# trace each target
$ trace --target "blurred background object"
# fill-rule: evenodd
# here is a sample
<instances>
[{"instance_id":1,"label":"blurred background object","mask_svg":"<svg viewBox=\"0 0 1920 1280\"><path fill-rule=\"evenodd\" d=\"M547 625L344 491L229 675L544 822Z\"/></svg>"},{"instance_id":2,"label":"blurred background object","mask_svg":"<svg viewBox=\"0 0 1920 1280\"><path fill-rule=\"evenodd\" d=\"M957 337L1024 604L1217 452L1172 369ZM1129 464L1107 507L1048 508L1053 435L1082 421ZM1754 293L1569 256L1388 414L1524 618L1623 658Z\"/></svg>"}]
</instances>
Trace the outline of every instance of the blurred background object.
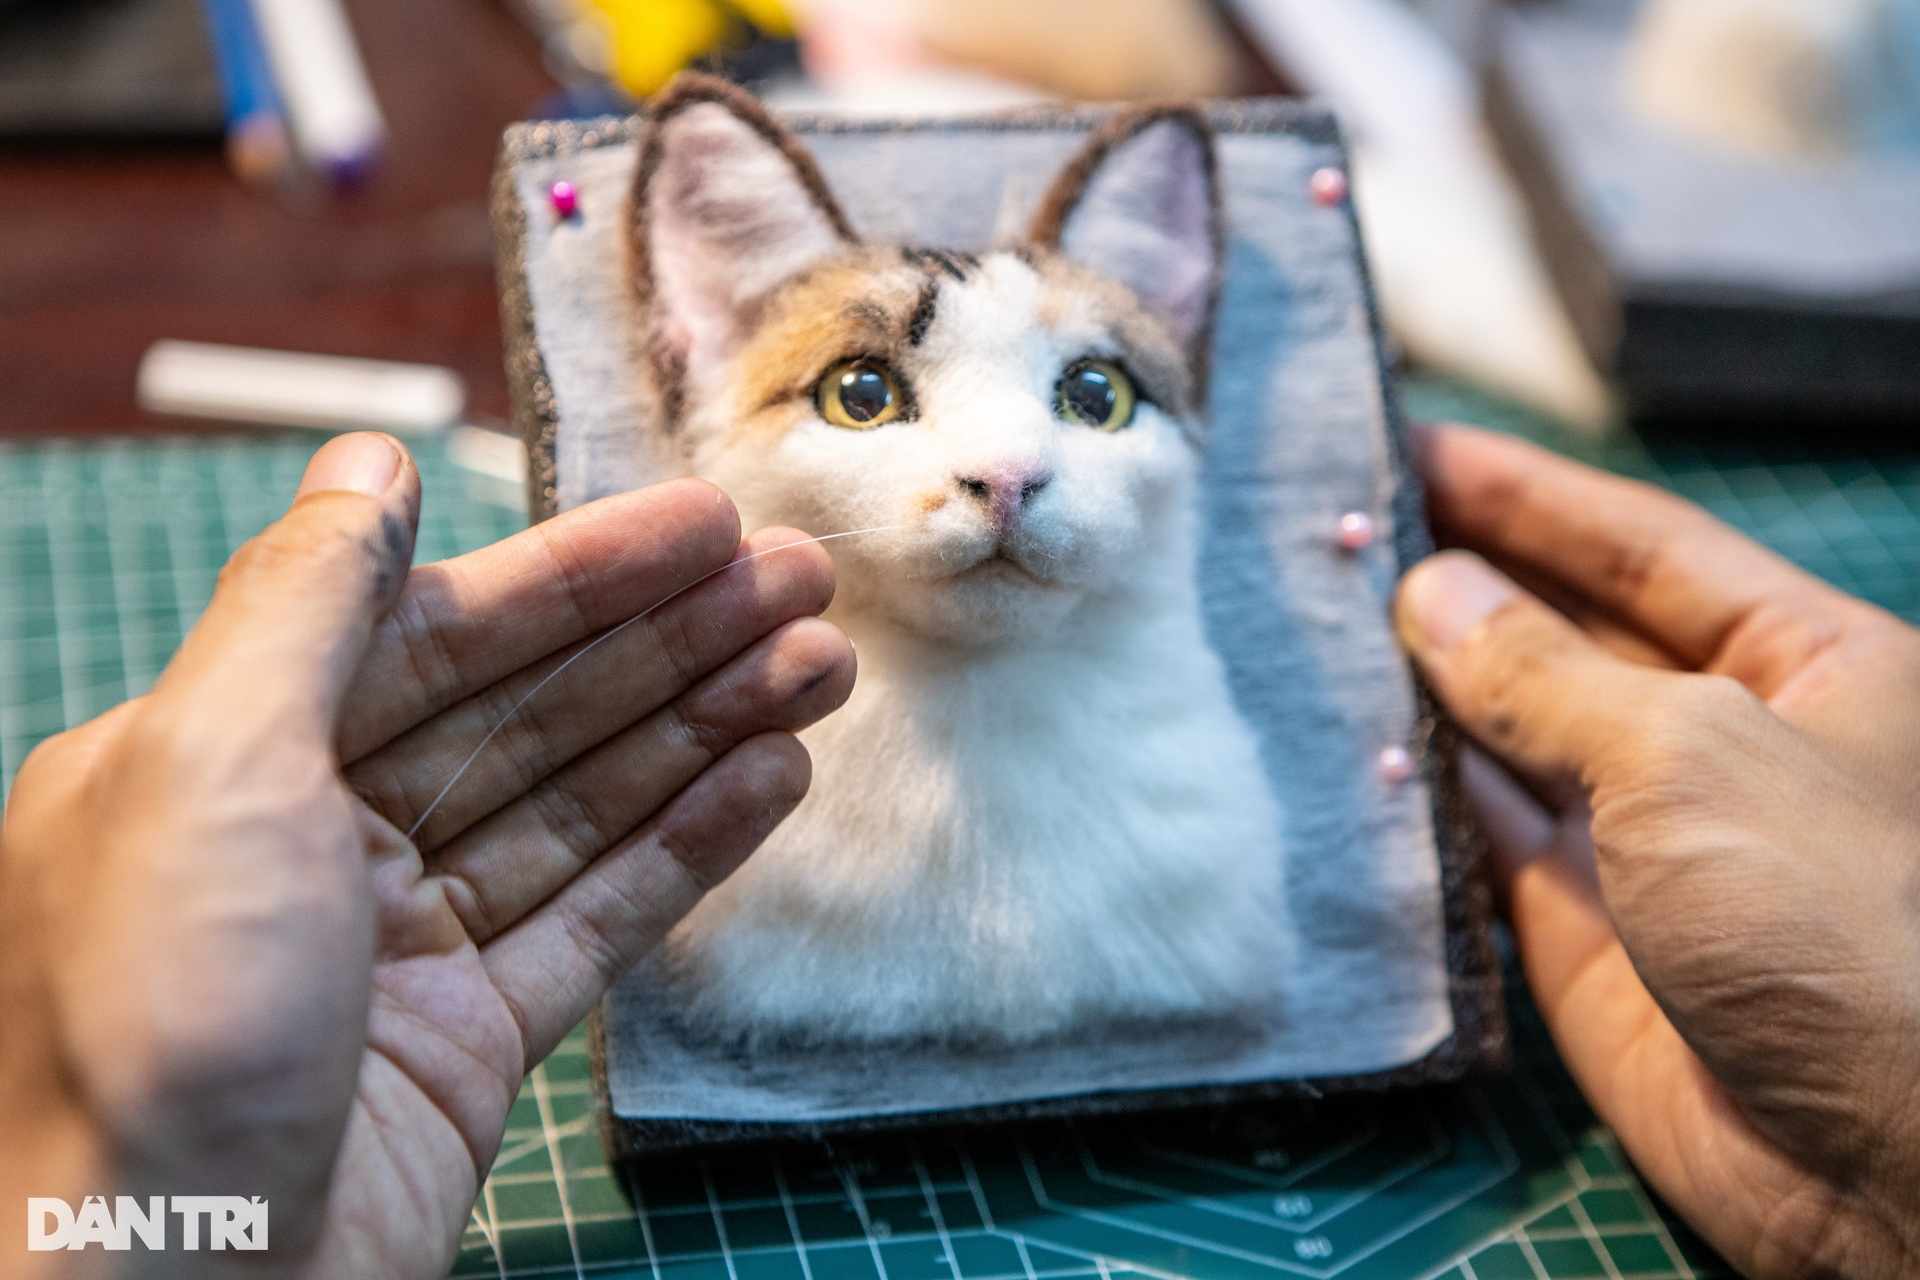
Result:
<instances>
[{"instance_id":1,"label":"blurred background object","mask_svg":"<svg viewBox=\"0 0 1920 1280\"><path fill-rule=\"evenodd\" d=\"M469 412L481 421L508 416L488 211L489 183L502 129L534 113L560 86L544 65L542 43L495 0L345 0L345 10L388 129L382 167L347 198L323 199L314 191L252 191L229 171L221 150L222 105L210 49L203 47L204 124L193 134L128 146L64 137L12 140L0 149L0 433L100 435L162 426L136 408L138 363L153 341L170 338L413 362L452 368L467 387ZM1 12L107 4L170 5L181 0L19 0ZM185 0L182 19L202 42L206 28L200 0Z\"/></svg>"},{"instance_id":2,"label":"blurred background object","mask_svg":"<svg viewBox=\"0 0 1920 1280\"><path fill-rule=\"evenodd\" d=\"M136 395L140 407L152 413L246 424L337 431L371 429L406 434L440 431L458 424L465 405L465 389L457 373L431 366L169 340L155 343L144 356L138 369Z\"/></svg>"},{"instance_id":3,"label":"blurred background object","mask_svg":"<svg viewBox=\"0 0 1920 1280\"><path fill-rule=\"evenodd\" d=\"M1920 144L1900 124L1920 110L1914 0L1536 0L1504 9L1496 24L1487 108L1502 148L1528 199L1533 225L1590 359L1614 382L1640 421L1667 429L1905 434L1920 422Z\"/></svg>"},{"instance_id":4,"label":"blurred background object","mask_svg":"<svg viewBox=\"0 0 1920 1280\"><path fill-rule=\"evenodd\" d=\"M1640 115L1708 142L1771 157L1829 156L1913 140L1916 116L1920 116L1920 3L1915 0L1648 0L1638 15L1622 67L1627 99Z\"/></svg>"},{"instance_id":5,"label":"blurred background object","mask_svg":"<svg viewBox=\"0 0 1920 1280\"><path fill-rule=\"evenodd\" d=\"M797 72L794 20L781 0L506 0L546 45L548 69L567 86L567 95L555 104L558 114L584 115L628 112L659 89L677 72L690 66L752 84Z\"/></svg>"},{"instance_id":6,"label":"blurred background object","mask_svg":"<svg viewBox=\"0 0 1920 1280\"><path fill-rule=\"evenodd\" d=\"M265 185L292 179L294 160L293 145L284 101L272 68L251 0L202 0L220 72L224 97L227 156L237 175L250 183Z\"/></svg>"},{"instance_id":7,"label":"blurred background object","mask_svg":"<svg viewBox=\"0 0 1920 1280\"><path fill-rule=\"evenodd\" d=\"M898 115L992 109L1054 97L1103 100L1289 93L1322 97L1338 111L1352 145L1351 191L1394 342L1410 368L1439 371L1591 433L1629 413L1652 418L1916 416L1920 392L1920 0L405 0L0 0L0 381L8 386L0 430L103 430L135 425L134 370L148 343L179 338L412 361L454 368L482 418L505 415L484 200L499 129L516 117L627 113L686 65L731 76L783 106ZM259 189L249 195L207 162L223 121L233 169ZM296 179L322 173L346 190Z\"/></svg>"},{"instance_id":8,"label":"blurred background object","mask_svg":"<svg viewBox=\"0 0 1920 1280\"><path fill-rule=\"evenodd\" d=\"M1461 0L1427 6L1434 18L1398 0L1234 0L1233 6L1258 44L1308 90L1336 107L1353 143L1354 195L1385 312L1393 334L1413 360L1456 374L1577 426L1597 430L1611 416L1610 398L1583 349L1534 247L1524 208L1482 129L1475 71L1467 60L1479 42L1486 6Z\"/></svg>"},{"instance_id":9,"label":"blurred background object","mask_svg":"<svg viewBox=\"0 0 1920 1280\"><path fill-rule=\"evenodd\" d=\"M200 0L7 0L0 4L0 141L12 144L35 140L216 138L224 121L221 84Z\"/></svg>"},{"instance_id":10,"label":"blurred background object","mask_svg":"<svg viewBox=\"0 0 1920 1280\"><path fill-rule=\"evenodd\" d=\"M1204 0L905 0L903 8L922 43L934 59L974 68L1061 97L1092 100L1234 96L1246 92L1249 76L1221 15Z\"/></svg>"},{"instance_id":11,"label":"blurred background object","mask_svg":"<svg viewBox=\"0 0 1920 1280\"><path fill-rule=\"evenodd\" d=\"M299 157L309 170L338 185L363 183L385 144L386 128L350 26L338 0L251 0L251 8Z\"/></svg>"}]
</instances>

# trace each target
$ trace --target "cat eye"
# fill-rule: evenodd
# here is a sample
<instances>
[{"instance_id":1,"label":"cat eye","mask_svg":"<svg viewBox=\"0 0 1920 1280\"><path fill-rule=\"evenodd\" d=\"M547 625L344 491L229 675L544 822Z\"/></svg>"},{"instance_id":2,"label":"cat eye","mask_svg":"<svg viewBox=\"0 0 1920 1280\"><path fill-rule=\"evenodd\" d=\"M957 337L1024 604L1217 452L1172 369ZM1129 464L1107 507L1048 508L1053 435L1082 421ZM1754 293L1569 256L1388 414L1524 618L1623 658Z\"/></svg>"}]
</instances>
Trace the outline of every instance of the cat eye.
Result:
<instances>
[{"instance_id":1,"label":"cat eye","mask_svg":"<svg viewBox=\"0 0 1920 1280\"><path fill-rule=\"evenodd\" d=\"M1085 359L1070 365L1063 374L1056 388L1056 412L1064 420L1111 432L1120 430L1131 423L1136 403L1136 392L1130 377L1117 365L1103 360Z\"/></svg>"},{"instance_id":2,"label":"cat eye","mask_svg":"<svg viewBox=\"0 0 1920 1280\"><path fill-rule=\"evenodd\" d=\"M908 400L894 372L883 362L868 357L835 364L822 378L816 392L818 411L827 422L838 427L860 430L879 426L900 417Z\"/></svg>"}]
</instances>

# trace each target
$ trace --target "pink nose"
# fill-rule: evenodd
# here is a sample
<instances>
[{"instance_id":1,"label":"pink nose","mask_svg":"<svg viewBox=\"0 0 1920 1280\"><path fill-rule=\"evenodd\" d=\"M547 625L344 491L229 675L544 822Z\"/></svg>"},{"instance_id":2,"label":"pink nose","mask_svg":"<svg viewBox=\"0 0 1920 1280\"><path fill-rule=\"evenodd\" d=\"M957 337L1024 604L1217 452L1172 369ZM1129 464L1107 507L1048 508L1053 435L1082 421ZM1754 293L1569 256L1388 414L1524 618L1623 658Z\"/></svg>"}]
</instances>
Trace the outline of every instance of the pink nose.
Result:
<instances>
[{"instance_id":1,"label":"pink nose","mask_svg":"<svg viewBox=\"0 0 1920 1280\"><path fill-rule=\"evenodd\" d=\"M987 469L977 476L958 476L956 483L962 492L986 507L993 530L1003 537L1014 528L1025 508L1052 480L1050 472L1037 465L1015 465Z\"/></svg>"}]
</instances>

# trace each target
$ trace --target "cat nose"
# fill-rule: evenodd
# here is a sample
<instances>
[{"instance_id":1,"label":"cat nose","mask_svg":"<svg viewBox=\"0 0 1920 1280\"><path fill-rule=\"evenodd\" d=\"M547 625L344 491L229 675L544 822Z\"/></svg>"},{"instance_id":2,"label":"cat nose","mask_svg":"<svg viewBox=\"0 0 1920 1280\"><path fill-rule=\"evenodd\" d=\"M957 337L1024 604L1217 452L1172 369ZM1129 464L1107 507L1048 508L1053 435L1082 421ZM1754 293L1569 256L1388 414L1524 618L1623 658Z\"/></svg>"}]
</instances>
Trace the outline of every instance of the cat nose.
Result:
<instances>
[{"instance_id":1,"label":"cat nose","mask_svg":"<svg viewBox=\"0 0 1920 1280\"><path fill-rule=\"evenodd\" d=\"M977 476L958 476L956 482L962 492L986 507L992 527L1003 537L1012 530L1025 508L1052 480L1052 474L1042 468L1029 466L990 469Z\"/></svg>"}]
</instances>

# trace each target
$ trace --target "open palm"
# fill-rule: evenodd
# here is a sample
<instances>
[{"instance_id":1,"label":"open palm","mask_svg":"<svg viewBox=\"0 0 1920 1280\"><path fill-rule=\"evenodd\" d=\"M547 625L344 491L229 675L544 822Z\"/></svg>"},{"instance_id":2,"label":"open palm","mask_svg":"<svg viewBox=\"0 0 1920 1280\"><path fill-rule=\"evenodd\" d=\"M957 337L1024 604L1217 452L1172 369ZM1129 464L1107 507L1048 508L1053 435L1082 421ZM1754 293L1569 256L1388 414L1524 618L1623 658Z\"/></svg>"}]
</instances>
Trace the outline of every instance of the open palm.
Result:
<instances>
[{"instance_id":1,"label":"open palm","mask_svg":"<svg viewBox=\"0 0 1920 1280\"><path fill-rule=\"evenodd\" d=\"M524 1072L551 1050L609 985L758 844L805 793L809 765L792 732L838 705L850 691L854 660L843 636L816 617L832 597L832 567L818 547L796 546L701 580L742 553L801 542L793 531L764 531L742 546L732 505L712 487L690 481L608 499L463 559L407 571L419 482L404 456L383 482L322 452L289 516L235 556L206 615L151 694L47 744L23 766L8 810L0 872L6 944L0 962L10 1032L0 1043L0 1102L10 1143L0 1180L24 1194L235 1194L269 1199L270 1254L151 1254L148 1265L357 1277L438 1275L448 1266ZM597 645L507 720L520 698L589 641L685 587L685 593Z\"/></svg>"}]
</instances>

